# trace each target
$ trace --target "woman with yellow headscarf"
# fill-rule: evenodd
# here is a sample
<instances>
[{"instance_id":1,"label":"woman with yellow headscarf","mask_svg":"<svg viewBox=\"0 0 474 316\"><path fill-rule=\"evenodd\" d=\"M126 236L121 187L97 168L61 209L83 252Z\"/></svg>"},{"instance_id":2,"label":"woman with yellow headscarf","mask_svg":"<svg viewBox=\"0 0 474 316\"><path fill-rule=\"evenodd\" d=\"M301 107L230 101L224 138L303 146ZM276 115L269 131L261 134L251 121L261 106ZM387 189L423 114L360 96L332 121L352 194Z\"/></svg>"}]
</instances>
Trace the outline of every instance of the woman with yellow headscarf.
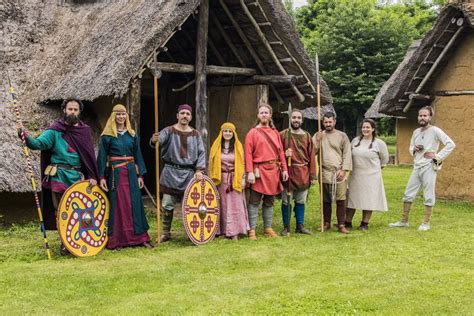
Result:
<instances>
[{"instance_id":1,"label":"woman with yellow headscarf","mask_svg":"<svg viewBox=\"0 0 474 316\"><path fill-rule=\"evenodd\" d=\"M220 225L217 234L225 236L234 240L238 240L238 234L246 235L249 229L248 216L242 184L244 176L244 156L243 147L238 138L234 124L227 122L222 125L218 136L211 147L210 156L210 175L217 186L221 199L221 208Z\"/></svg>"},{"instance_id":2,"label":"woman with yellow headscarf","mask_svg":"<svg viewBox=\"0 0 474 316\"><path fill-rule=\"evenodd\" d=\"M150 238L147 232L149 228L144 210L140 189L144 186L143 177L146 171L140 148L140 141L132 127L125 106L117 104L113 109L111 114L102 133L97 160L100 179L100 187L107 192L110 203L110 212L108 226L108 238L107 249L114 249L128 246L141 245L151 249Z\"/></svg>"}]
</instances>

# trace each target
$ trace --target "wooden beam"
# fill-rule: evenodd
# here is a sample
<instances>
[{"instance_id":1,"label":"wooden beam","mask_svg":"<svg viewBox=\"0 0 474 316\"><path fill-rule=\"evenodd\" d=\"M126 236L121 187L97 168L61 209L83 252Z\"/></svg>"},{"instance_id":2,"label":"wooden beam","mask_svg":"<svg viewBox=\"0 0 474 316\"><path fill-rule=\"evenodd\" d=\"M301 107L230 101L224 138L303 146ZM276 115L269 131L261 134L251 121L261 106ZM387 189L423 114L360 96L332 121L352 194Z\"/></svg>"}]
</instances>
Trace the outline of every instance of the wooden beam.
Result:
<instances>
[{"instance_id":1,"label":"wooden beam","mask_svg":"<svg viewBox=\"0 0 474 316\"><path fill-rule=\"evenodd\" d=\"M440 96L455 96L470 95L474 95L474 90L460 90L458 91L437 91L436 90L435 95Z\"/></svg>"},{"instance_id":2,"label":"wooden beam","mask_svg":"<svg viewBox=\"0 0 474 316\"><path fill-rule=\"evenodd\" d=\"M269 42L266 38L264 34L261 30L260 27L252 15L247 6L244 0L240 0L241 7L242 7L245 13L253 25L259 37L269 53L272 58L279 69L284 75L289 75L285 69L282 65L278 57L273 50ZM298 89L294 84L291 84L291 87L300 102L304 102L305 97ZM292 62L291 58L288 59Z\"/></svg>"},{"instance_id":3,"label":"wooden beam","mask_svg":"<svg viewBox=\"0 0 474 316\"><path fill-rule=\"evenodd\" d=\"M251 78L257 82L269 84L269 83L278 84L292 84L296 83L297 79L297 76L291 75L270 75L264 76L260 75L256 75Z\"/></svg>"},{"instance_id":4,"label":"wooden beam","mask_svg":"<svg viewBox=\"0 0 474 316\"><path fill-rule=\"evenodd\" d=\"M263 75L267 75L267 72L260 58L252 46L252 45L240 27L238 22L235 19L226 4L224 0L219 0L220 5L224 10L229 19L239 35L239 36L244 43L250 53L254 59L260 71ZM273 85L269 86L280 104L284 104L284 101L278 92Z\"/></svg>"},{"instance_id":5,"label":"wooden beam","mask_svg":"<svg viewBox=\"0 0 474 316\"><path fill-rule=\"evenodd\" d=\"M196 119L196 128L200 131L206 151L209 152L208 133L208 108L207 85L207 56L208 34L209 4L209 0L202 0L199 9L199 17L196 42L195 80L196 78L195 87Z\"/></svg>"},{"instance_id":6,"label":"wooden beam","mask_svg":"<svg viewBox=\"0 0 474 316\"><path fill-rule=\"evenodd\" d=\"M409 97L410 100L414 99L417 100L425 100L429 101L434 99L435 98L431 95L427 95L416 93L412 93L414 94L410 94Z\"/></svg>"},{"instance_id":7,"label":"wooden beam","mask_svg":"<svg viewBox=\"0 0 474 316\"><path fill-rule=\"evenodd\" d=\"M456 32L449 41L443 49L442 51L425 76L418 86L415 91L415 93L419 93L426 83L427 83L431 76L435 71L437 67L457 38L465 28L463 25L462 27L458 28ZM404 113L407 113L410 108L412 104L414 99L410 99L410 100L406 105L403 110Z\"/></svg>"},{"instance_id":8,"label":"wooden beam","mask_svg":"<svg viewBox=\"0 0 474 316\"><path fill-rule=\"evenodd\" d=\"M248 76L252 76L257 73L255 69L251 68L246 68L232 67L224 66L206 65L205 68L207 74L214 75L227 75ZM158 69L164 72L185 73L195 73L196 69L194 65L173 63L159 62L152 62L150 65L150 69Z\"/></svg>"},{"instance_id":9,"label":"wooden beam","mask_svg":"<svg viewBox=\"0 0 474 316\"><path fill-rule=\"evenodd\" d=\"M210 15L212 21L218 29L221 35L222 36L229 47L238 60L242 67L247 67L245 62L244 62L237 49L228 35L225 31L218 19L213 13L211 10Z\"/></svg>"},{"instance_id":10,"label":"wooden beam","mask_svg":"<svg viewBox=\"0 0 474 316\"><path fill-rule=\"evenodd\" d=\"M134 78L136 79L132 79L130 87L130 101L129 105L130 109L130 118L132 122L132 127L136 132L139 136L140 130L140 115L141 93L141 80L138 78Z\"/></svg>"},{"instance_id":11,"label":"wooden beam","mask_svg":"<svg viewBox=\"0 0 474 316\"><path fill-rule=\"evenodd\" d=\"M215 45L210 32L208 32L208 43L211 50L218 60L220 65L225 66L226 64L225 60L221 54L220 53L216 45ZM188 42L194 43L193 41L187 32L184 32L186 39L187 37ZM198 20L197 19L194 15L194 20Z\"/></svg>"}]
</instances>

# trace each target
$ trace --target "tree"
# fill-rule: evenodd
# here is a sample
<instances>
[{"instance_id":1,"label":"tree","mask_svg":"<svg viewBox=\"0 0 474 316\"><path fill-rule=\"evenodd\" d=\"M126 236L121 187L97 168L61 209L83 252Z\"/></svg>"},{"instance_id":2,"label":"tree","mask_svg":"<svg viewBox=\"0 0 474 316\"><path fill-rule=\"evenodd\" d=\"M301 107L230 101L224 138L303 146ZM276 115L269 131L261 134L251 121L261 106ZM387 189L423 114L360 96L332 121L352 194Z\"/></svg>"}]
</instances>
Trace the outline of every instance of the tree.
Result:
<instances>
[{"instance_id":1,"label":"tree","mask_svg":"<svg viewBox=\"0 0 474 316\"><path fill-rule=\"evenodd\" d=\"M370 106L381 87L402 60L407 48L413 39L421 37L431 26L436 16L435 12L430 5L418 1L412 4L381 4L375 0L313 0L307 5L298 10L296 16L297 28L310 55L319 55L321 73L332 92L335 107L338 113L338 121L339 127L346 131L350 136L354 136L357 124Z\"/></svg>"}]
</instances>

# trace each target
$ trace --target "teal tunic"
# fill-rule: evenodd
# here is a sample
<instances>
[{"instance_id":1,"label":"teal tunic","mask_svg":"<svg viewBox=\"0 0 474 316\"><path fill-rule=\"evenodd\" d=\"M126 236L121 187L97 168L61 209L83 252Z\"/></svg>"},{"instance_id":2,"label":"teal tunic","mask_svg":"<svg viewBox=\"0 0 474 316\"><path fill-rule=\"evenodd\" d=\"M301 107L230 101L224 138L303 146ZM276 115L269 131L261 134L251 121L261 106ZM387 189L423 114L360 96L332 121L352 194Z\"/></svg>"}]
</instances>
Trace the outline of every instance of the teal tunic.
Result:
<instances>
[{"instance_id":1,"label":"teal tunic","mask_svg":"<svg viewBox=\"0 0 474 316\"><path fill-rule=\"evenodd\" d=\"M108 157L127 156L133 156L135 161L129 163L124 167L128 168L128 179L132 208L132 215L134 227L134 231L136 235L146 232L149 228L144 210L141 194L138 184L138 176L144 176L146 169L140 148L140 142L138 137L132 136L127 132L116 137L110 136L101 136L98 156L97 160L100 178L106 178L109 190L108 197L110 202L109 229L109 235L113 235L115 205L117 200L117 191L111 188L117 188L120 181L120 172L121 168L114 169L114 176L112 177L112 169L109 167L106 175ZM120 161L112 162L113 165L118 165ZM138 175L136 171L135 164L138 166ZM113 186L112 179L114 180Z\"/></svg>"},{"instance_id":2,"label":"teal tunic","mask_svg":"<svg viewBox=\"0 0 474 316\"><path fill-rule=\"evenodd\" d=\"M48 129L36 138L29 136L27 138L27 145L30 149L43 151L50 150L51 152L51 164L60 164L76 166L81 166L81 162L79 154L73 149L69 145L62 137L62 133L52 129ZM62 193L67 188L77 181L81 180L81 173L76 170L70 170L58 168L56 175L52 176L50 180L53 191ZM63 190L59 190L58 188L64 186Z\"/></svg>"}]
</instances>

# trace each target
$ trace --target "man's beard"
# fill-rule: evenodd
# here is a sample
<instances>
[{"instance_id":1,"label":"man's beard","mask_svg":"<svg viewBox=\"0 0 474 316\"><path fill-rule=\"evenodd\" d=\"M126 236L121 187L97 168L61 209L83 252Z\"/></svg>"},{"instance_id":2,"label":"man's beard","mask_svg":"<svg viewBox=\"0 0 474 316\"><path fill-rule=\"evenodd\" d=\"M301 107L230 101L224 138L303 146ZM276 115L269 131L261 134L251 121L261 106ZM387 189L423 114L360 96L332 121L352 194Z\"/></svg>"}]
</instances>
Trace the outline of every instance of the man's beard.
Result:
<instances>
[{"instance_id":1,"label":"man's beard","mask_svg":"<svg viewBox=\"0 0 474 316\"><path fill-rule=\"evenodd\" d=\"M429 123L429 121L421 120L418 121L418 122L420 126L424 127L428 125Z\"/></svg>"},{"instance_id":2,"label":"man's beard","mask_svg":"<svg viewBox=\"0 0 474 316\"><path fill-rule=\"evenodd\" d=\"M325 126L325 130L329 132L330 132L335 128L332 126Z\"/></svg>"},{"instance_id":3,"label":"man's beard","mask_svg":"<svg viewBox=\"0 0 474 316\"><path fill-rule=\"evenodd\" d=\"M294 130L298 130L301 126L301 124L299 122L295 123L292 122L291 124L291 128Z\"/></svg>"},{"instance_id":4,"label":"man's beard","mask_svg":"<svg viewBox=\"0 0 474 316\"><path fill-rule=\"evenodd\" d=\"M73 126L79 123L80 121L79 117L73 114L69 115L64 115L64 122L68 125Z\"/></svg>"}]
</instances>

